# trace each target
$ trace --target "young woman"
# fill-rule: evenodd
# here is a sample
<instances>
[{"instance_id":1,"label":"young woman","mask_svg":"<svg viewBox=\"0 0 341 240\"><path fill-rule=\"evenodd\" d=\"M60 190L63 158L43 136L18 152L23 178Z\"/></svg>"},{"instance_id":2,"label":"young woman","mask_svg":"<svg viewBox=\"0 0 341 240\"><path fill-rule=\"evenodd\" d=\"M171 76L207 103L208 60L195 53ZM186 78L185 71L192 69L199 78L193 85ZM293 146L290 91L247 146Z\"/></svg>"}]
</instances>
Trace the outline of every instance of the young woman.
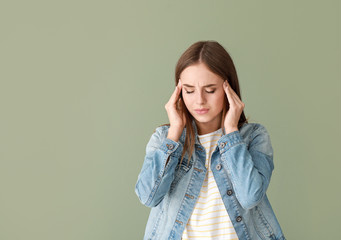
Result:
<instances>
[{"instance_id":1,"label":"young woman","mask_svg":"<svg viewBox=\"0 0 341 240\"><path fill-rule=\"evenodd\" d=\"M170 123L157 127L146 146L146 155L135 187L135 191L141 203L151 209L144 236L144 240L196 239L285 240L282 230L266 195L273 169L273 151L269 135L265 127L258 123L248 123L243 111L245 105L241 100L238 78L232 59L225 49L216 41L200 41L189 47L178 60L175 71L175 90L165 106Z\"/></svg>"}]
</instances>

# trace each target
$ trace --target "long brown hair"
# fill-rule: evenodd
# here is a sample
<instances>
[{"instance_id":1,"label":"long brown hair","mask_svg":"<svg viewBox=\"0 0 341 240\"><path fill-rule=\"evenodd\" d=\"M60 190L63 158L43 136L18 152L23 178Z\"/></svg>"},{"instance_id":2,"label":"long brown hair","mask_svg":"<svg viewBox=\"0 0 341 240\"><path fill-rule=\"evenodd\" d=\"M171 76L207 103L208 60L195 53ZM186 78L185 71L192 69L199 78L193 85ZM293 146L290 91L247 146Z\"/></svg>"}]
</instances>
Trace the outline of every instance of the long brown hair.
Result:
<instances>
[{"instance_id":1,"label":"long brown hair","mask_svg":"<svg viewBox=\"0 0 341 240\"><path fill-rule=\"evenodd\" d=\"M227 79L229 84L241 100L241 97L239 83L237 73L231 57L227 51L217 41L200 41L191 45L181 56L176 64L175 73L175 86L177 86L180 76L183 70L191 65L200 63L204 63L211 71L219 76L223 79ZM195 143L195 133L192 124L193 116L189 112L182 98L182 92L180 96L182 99L180 108L184 109L186 120L186 135L180 165L187 150L189 156L187 166L188 166L190 158L193 152ZM229 107L227 98L225 93L221 122L221 128L224 129L224 119ZM240 129L243 124L248 122L243 111L241 114L238 124L238 129Z\"/></svg>"}]
</instances>

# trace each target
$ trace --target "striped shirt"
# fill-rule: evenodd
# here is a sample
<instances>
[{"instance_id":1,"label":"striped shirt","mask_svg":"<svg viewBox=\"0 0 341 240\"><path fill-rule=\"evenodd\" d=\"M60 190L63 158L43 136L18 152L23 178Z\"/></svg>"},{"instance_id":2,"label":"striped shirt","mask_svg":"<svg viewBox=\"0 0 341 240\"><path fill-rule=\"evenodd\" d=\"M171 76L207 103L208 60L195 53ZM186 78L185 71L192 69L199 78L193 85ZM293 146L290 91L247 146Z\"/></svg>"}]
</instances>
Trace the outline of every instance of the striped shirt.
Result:
<instances>
[{"instance_id":1,"label":"striped shirt","mask_svg":"<svg viewBox=\"0 0 341 240\"><path fill-rule=\"evenodd\" d=\"M206 150L207 155L205 165L208 170L202 187L193 211L191 216L186 226L182 236L182 240L214 240L238 240L238 237L233 226L222 200L212 172L210 164L211 156L217 145L217 142L220 138L222 134L222 130L221 128L216 131L202 135L198 135L200 142Z\"/></svg>"}]
</instances>

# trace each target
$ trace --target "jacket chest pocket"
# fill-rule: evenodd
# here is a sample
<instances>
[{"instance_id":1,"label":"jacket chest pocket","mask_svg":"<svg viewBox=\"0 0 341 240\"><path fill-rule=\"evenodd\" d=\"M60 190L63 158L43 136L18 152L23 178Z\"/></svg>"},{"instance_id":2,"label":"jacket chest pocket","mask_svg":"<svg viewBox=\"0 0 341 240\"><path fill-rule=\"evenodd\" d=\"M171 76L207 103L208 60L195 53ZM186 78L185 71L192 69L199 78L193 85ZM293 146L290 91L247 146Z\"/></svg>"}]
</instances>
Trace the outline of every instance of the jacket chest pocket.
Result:
<instances>
[{"instance_id":1,"label":"jacket chest pocket","mask_svg":"<svg viewBox=\"0 0 341 240\"><path fill-rule=\"evenodd\" d=\"M184 157L181 164L180 163L180 159L178 165L176 166L174 174L174 178L172 182L170 188L171 193L172 191L176 186L183 176L186 175L191 168L192 166L192 162L191 160L188 164L188 158L186 158Z\"/></svg>"}]
</instances>

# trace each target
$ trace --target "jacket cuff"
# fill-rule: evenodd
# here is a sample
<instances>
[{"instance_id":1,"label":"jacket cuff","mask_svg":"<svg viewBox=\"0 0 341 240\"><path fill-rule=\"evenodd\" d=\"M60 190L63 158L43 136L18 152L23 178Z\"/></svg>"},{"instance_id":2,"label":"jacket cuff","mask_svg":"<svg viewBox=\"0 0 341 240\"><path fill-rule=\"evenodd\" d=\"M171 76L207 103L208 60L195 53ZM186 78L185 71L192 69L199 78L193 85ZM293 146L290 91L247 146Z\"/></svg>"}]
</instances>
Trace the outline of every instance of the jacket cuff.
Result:
<instances>
[{"instance_id":1,"label":"jacket cuff","mask_svg":"<svg viewBox=\"0 0 341 240\"><path fill-rule=\"evenodd\" d=\"M176 142L168 138L165 138L162 143L160 147L161 150L165 152L165 153L175 157L181 157L181 155L183 150L183 146L180 142Z\"/></svg>"},{"instance_id":2,"label":"jacket cuff","mask_svg":"<svg viewBox=\"0 0 341 240\"><path fill-rule=\"evenodd\" d=\"M217 143L219 147L220 151L221 154L228 150L234 146L238 144L240 144L244 143L243 139L239 131L240 130L237 130L230 133L224 135L219 139Z\"/></svg>"}]
</instances>

